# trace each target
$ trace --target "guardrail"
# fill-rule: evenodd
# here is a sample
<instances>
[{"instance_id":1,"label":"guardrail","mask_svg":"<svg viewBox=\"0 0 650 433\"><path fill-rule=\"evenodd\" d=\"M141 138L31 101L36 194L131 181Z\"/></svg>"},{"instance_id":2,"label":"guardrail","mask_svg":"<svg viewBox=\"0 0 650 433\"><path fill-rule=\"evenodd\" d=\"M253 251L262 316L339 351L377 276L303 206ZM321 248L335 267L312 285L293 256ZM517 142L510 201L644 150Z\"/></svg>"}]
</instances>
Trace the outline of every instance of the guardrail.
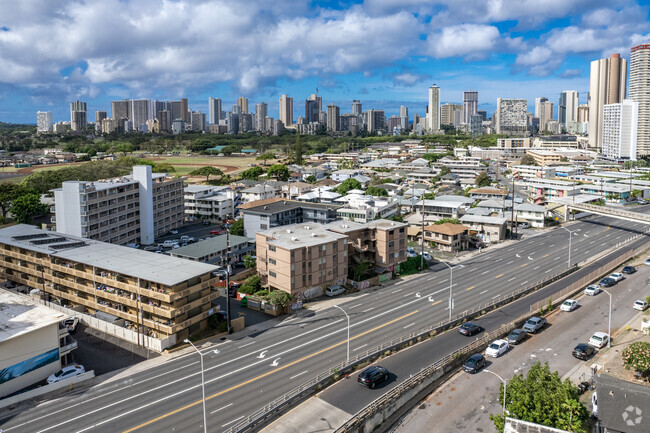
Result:
<instances>
[{"instance_id":1,"label":"guardrail","mask_svg":"<svg viewBox=\"0 0 650 433\"><path fill-rule=\"evenodd\" d=\"M586 203L577 203L573 204L567 204L568 208L590 212L597 213L604 215L614 215L642 222L650 223L650 215L640 213L636 212L626 211L609 207L588 204Z\"/></svg>"},{"instance_id":2,"label":"guardrail","mask_svg":"<svg viewBox=\"0 0 650 433\"><path fill-rule=\"evenodd\" d=\"M408 346L414 342L434 335L443 330L454 327L468 319L486 312L491 309L496 308L549 284L577 270L577 265L536 282L526 287L496 298L485 304L463 311L450 320L445 320L413 332L351 357L349 362L345 361L337 364L267 404L263 407L245 417L242 421L225 430L225 433L245 433L258 430L260 426L292 406L319 390L337 375L342 375L352 370L359 364L378 356L383 352L387 352ZM472 350L477 346L473 343L459 350ZM438 361L442 362L457 354L455 352ZM427 297L422 298L426 301Z\"/></svg>"}]
</instances>

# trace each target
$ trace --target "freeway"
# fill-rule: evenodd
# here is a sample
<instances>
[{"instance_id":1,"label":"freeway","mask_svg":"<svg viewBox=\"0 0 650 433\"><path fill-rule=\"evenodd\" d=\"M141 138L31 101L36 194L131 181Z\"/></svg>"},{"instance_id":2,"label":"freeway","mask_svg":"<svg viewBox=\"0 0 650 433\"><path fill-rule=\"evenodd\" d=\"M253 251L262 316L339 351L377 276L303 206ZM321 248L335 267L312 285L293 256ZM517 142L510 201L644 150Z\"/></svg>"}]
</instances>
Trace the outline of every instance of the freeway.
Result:
<instances>
[{"instance_id":1,"label":"freeway","mask_svg":"<svg viewBox=\"0 0 650 433\"><path fill-rule=\"evenodd\" d=\"M264 332L236 340L230 340L202 349L205 365L207 423L209 431L223 431L240 422L243 418L311 377L345 360L347 323L342 312L333 307L306 318L291 318ZM32 407L20 407L0 413L0 427L5 432L162 432L171 431L202 432L201 378L198 355L194 351L189 353L151 369L112 383L67 393L60 397ZM364 293L341 305L351 317L350 351L365 350L447 318L450 271L441 264L415 278ZM562 229L550 231L492 251L485 252L455 267L453 277L454 314L538 281L567 268L569 233ZM605 217L591 217L566 226L572 231L571 263L581 262L644 230L645 226ZM212 353L215 348L220 350L219 354Z\"/></svg>"}]
</instances>

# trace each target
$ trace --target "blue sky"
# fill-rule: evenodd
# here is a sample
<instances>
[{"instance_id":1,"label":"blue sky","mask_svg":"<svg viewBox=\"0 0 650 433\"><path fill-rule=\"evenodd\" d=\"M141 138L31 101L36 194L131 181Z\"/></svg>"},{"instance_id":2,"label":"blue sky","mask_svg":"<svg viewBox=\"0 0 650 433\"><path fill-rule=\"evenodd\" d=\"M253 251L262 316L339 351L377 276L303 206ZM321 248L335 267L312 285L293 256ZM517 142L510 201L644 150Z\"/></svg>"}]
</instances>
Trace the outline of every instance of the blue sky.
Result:
<instances>
[{"instance_id":1,"label":"blue sky","mask_svg":"<svg viewBox=\"0 0 650 433\"><path fill-rule=\"evenodd\" d=\"M227 110L239 96L247 96L251 108L258 102L268 102L270 116L277 116L279 95L285 93L294 98L294 118L302 114L303 101L318 88L325 104L335 103L348 113L352 99L361 99L364 109L385 109L387 115L397 114L400 105L407 105L410 114L424 114L430 84L440 85L442 102L461 102L463 90L478 90L480 107L492 113L497 97L529 99L529 112L535 97L546 96L556 104L561 90L579 90L581 103L586 103L589 80L589 62L616 52L629 59L630 47L650 41L648 1L622 0L368 0L360 1L236 0L23 0L0 2L0 121L35 123L37 110L52 111L55 120L69 120L69 101L87 101L90 120L96 110L110 111L110 100L127 98L176 99L187 96L192 110L207 111L207 98L221 97Z\"/></svg>"}]
</instances>

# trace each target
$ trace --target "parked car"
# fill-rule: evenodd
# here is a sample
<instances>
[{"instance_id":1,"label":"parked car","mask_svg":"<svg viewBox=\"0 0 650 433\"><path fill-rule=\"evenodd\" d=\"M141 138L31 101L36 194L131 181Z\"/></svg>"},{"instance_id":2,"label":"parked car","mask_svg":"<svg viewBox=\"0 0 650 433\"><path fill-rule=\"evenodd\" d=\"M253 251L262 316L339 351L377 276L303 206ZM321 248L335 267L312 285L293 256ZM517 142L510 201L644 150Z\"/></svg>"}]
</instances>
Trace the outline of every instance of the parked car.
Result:
<instances>
[{"instance_id":1,"label":"parked car","mask_svg":"<svg viewBox=\"0 0 650 433\"><path fill-rule=\"evenodd\" d=\"M632 274L636 272L636 268L633 266L626 266L622 269L621 273L626 274Z\"/></svg>"},{"instance_id":2,"label":"parked car","mask_svg":"<svg viewBox=\"0 0 650 433\"><path fill-rule=\"evenodd\" d=\"M649 258L645 260L644 263L645 266L650 266L650 258Z\"/></svg>"},{"instance_id":3,"label":"parked car","mask_svg":"<svg viewBox=\"0 0 650 433\"><path fill-rule=\"evenodd\" d=\"M625 279L625 276L621 273L613 273L608 277L614 279L617 283Z\"/></svg>"},{"instance_id":4,"label":"parked car","mask_svg":"<svg viewBox=\"0 0 650 433\"><path fill-rule=\"evenodd\" d=\"M646 301L642 300L638 300L634 302L633 308L637 310L644 311L648 308L648 304Z\"/></svg>"},{"instance_id":5,"label":"parked car","mask_svg":"<svg viewBox=\"0 0 650 433\"><path fill-rule=\"evenodd\" d=\"M78 317L74 317L67 319L63 320L62 324L67 328L69 333L74 333L78 324L79 320Z\"/></svg>"},{"instance_id":6,"label":"parked car","mask_svg":"<svg viewBox=\"0 0 650 433\"><path fill-rule=\"evenodd\" d=\"M496 358L505 353L509 350L509 343L505 340L500 339L496 340L489 345L485 352L486 356L488 356Z\"/></svg>"},{"instance_id":7,"label":"parked car","mask_svg":"<svg viewBox=\"0 0 650 433\"><path fill-rule=\"evenodd\" d=\"M472 322L467 322L463 324L458 328L460 334L467 336L471 336L481 331L481 327L477 324Z\"/></svg>"},{"instance_id":8,"label":"parked car","mask_svg":"<svg viewBox=\"0 0 650 433\"><path fill-rule=\"evenodd\" d=\"M507 338L508 343L512 345L514 345L518 344L527 338L527 332L522 329L513 329L515 330L511 331Z\"/></svg>"},{"instance_id":9,"label":"parked car","mask_svg":"<svg viewBox=\"0 0 650 433\"><path fill-rule=\"evenodd\" d=\"M526 321L526 322L523 327L524 330L529 333L535 333L542 329L545 325L546 323L546 319L537 317L533 317Z\"/></svg>"},{"instance_id":10,"label":"parked car","mask_svg":"<svg viewBox=\"0 0 650 433\"><path fill-rule=\"evenodd\" d=\"M330 286L326 288L325 294L326 296L330 296L331 297L339 295L345 292L345 290L342 286L338 285L333 285L335 286Z\"/></svg>"},{"instance_id":11,"label":"parked car","mask_svg":"<svg viewBox=\"0 0 650 433\"><path fill-rule=\"evenodd\" d=\"M609 338L608 334L603 332L595 332L589 340L588 343L590 345L600 349L608 344Z\"/></svg>"},{"instance_id":12,"label":"parked car","mask_svg":"<svg viewBox=\"0 0 650 433\"><path fill-rule=\"evenodd\" d=\"M595 350L593 347L589 345L584 343L580 343L573 349L572 354L574 357L585 361L595 354Z\"/></svg>"},{"instance_id":13,"label":"parked car","mask_svg":"<svg viewBox=\"0 0 650 433\"><path fill-rule=\"evenodd\" d=\"M180 237L181 242L194 242L194 237L188 236L189 235L184 235Z\"/></svg>"},{"instance_id":14,"label":"parked car","mask_svg":"<svg viewBox=\"0 0 650 433\"><path fill-rule=\"evenodd\" d=\"M174 229L173 229L168 233L175 235L179 233L178 230Z\"/></svg>"},{"instance_id":15,"label":"parked car","mask_svg":"<svg viewBox=\"0 0 650 433\"><path fill-rule=\"evenodd\" d=\"M618 281L610 277L606 277L602 279L601 280L599 284L602 287L610 287L614 286L617 282Z\"/></svg>"},{"instance_id":16,"label":"parked car","mask_svg":"<svg viewBox=\"0 0 650 433\"><path fill-rule=\"evenodd\" d=\"M221 235L222 233L222 231L220 230L212 230L208 233L211 235Z\"/></svg>"},{"instance_id":17,"label":"parked car","mask_svg":"<svg viewBox=\"0 0 650 433\"><path fill-rule=\"evenodd\" d=\"M485 358L482 354L478 353L469 357L466 361L462 366L463 370L469 373L475 373L485 366Z\"/></svg>"},{"instance_id":18,"label":"parked car","mask_svg":"<svg viewBox=\"0 0 650 433\"><path fill-rule=\"evenodd\" d=\"M528 229L529 228L529 224L527 223L520 223L519 225L518 223L518 228L524 229Z\"/></svg>"},{"instance_id":19,"label":"parked car","mask_svg":"<svg viewBox=\"0 0 650 433\"><path fill-rule=\"evenodd\" d=\"M374 389L378 383L386 381L389 377L389 373L387 369L383 367L379 366L370 366L361 372L358 376L358 382L367 387Z\"/></svg>"},{"instance_id":20,"label":"parked car","mask_svg":"<svg viewBox=\"0 0 650 433\"><path fill-rule=\"evenodd\" d=\"M413 247L407 247L407 257L411 258L412 257L417 257L417 253L415 251Z\"/></svg>"},{"instance_id":21,"label":"parked car","mask_svg":"<svg viewBox=\"0 0 650 433\"><path fill-rule=\"evenodd\" d=\"M428 261L432 261L433 260L431 255L427 252L424 252L422 255L424 259L424 260Z\"/></svg>"},{"instance_id":22,"label":"parked car","mask_svg":"<svg viewBox=\"0 0 650 433\"><path fill-rule=\"evenodd\" d=\"M560 310L568 312L572 311L578 307L578 301L570 299L568 299L560 306Z\"/></svg>"},{"instance_id":23,"label":"parked car","mask_svg":"<svg viewBox=\"0 0 650 433\"><path fill-rule=\"evenodd\" d=\"M584 294L590 296L594 296L601 292L600 286L597 284L592 284L594 285L590 285L584 290Z\"/></svg>"},{"instance_id":24,"label":"parked car","mask_svg":"<svg viewBox=\"0 0 650 433\"><path fill-rule=\"evenodd\" d=\"M47 383L50 384L54 383L85 373L85 369L83 365L73 365L65 367L59 371L51 375L47 379Z\"/></svg>"}]
</instances>

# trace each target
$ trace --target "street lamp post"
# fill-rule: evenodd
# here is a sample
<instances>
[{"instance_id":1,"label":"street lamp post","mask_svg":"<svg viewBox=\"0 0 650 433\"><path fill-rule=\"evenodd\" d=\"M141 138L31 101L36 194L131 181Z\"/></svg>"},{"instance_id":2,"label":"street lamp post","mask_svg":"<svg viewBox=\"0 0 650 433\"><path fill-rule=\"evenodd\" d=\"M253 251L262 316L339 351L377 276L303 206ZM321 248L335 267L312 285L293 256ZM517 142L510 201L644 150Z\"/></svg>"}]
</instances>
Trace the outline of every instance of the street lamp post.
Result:
<instances>
[{"instance_id":1,"label":"street lamp post","mask_svg":"<svg viewBox=\"0 0 650 433\"><path fill-rule=\"evenodd\" d=\"M559 227L565 230L569 233L569 240L568 259L568 268L572 267L571 266L571 248L572 234L573 232L564 227Z\"/></svg>"},{"instance_id":2,"label":"street lamp post","mask_svg":"<svg viewBox=\"0 0 650 433\"><path fill-rule=\"evenodd\" d=\"M609 295L609 304L608 325L608 340L607 347L611 349L611 324L612 304L612 297L611 293L604 289L602 289L603 291Z\"/></svg>"},{"instance_id":3,"label":"street lamp post","mask_svg":"<svg viewBox=\"0 0 650 433\"><path fill-rule=\"evenodd\" d=\"M506 408L505 410L506 400L506 393L507 381L502 378L501 376L494 372L490 370L486 369L483 371L488 372L494 375L499 378L502 382L504 386L503 401L503 411L504 421L505 423Z\"/></svg>"},{"instance_id":4,"label":"street lamp post","mask_svg":"<svg viewBox=\"0 0 650 433\"><path fill-rule=\"evenodd\" d=\"M204 354L200 352L196 346L188 339L184 339L183 341L191 345L197 352L200 356L202 392L203 417L204 433L207 433L207 418L206 414L205 393L205 388L204 371L203 358ZM219 350L215 350L212 352L216 354L220 353Z\"/></svg>"},{"instance_id":5,"label":"street lamp post","mask_svg":"<svg viewBox=\"0 0 650 433\"><path fill-rule=\"evenodd\" d=\"M350 354L350 320L349 316L340 306L336 305L333 306L337 308L343 312L347 318L348 323L347 330L347 361L349 364Z\"/></svg>"},{"instance_id":6,"label":"street lamp post","mask_svg":"<svg viewBox=\"0 0 650 433\"><path fill-rule=\"evenodd\" d=\"M449 311L449 321L451 321L452 313L453 297L452 299L453 278L453 267L443 261L442 263L446 265L450 270L450 276L449 297L449 303L448 307Z\"/></svg>"}]
</instances>

